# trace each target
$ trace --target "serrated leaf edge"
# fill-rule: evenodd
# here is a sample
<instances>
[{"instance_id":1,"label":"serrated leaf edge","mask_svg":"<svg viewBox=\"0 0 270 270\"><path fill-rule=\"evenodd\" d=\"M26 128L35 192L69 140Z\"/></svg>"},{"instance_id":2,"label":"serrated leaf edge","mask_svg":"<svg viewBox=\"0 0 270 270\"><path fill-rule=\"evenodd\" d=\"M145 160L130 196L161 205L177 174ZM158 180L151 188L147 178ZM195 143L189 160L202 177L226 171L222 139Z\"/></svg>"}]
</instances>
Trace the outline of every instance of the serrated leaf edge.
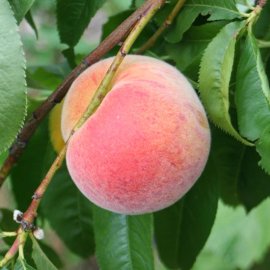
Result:
<instances>
[{"instance_id":1,"label":"serrated leaf edge","mask_svg":"<svg viewBox=\"0 0 270 270\"><path fill-rule=\"evenodd\" d=\"M217 123L211 118L213 117L208 117L214 125L223 131L227 134L233 137L240 142L246 145L250 146L254 146L254 144L244 139L236 130L233 126L232 126L230 117L227 116L227 113L230 113L225 111L227 106L229 110L229 105L225 104L222 98L222 93L220 92L219 91L218 95L221 102L224 106L223 107L223 112L226 117L223 119L226 119L226 123L225 123L228 129L227 131L225 127L226 126L222 126ZM220 34L223 29L229 25L227 24L223 27L222 27L215 37L211 40L205 49L202 56L200 64L199 73L199 86L200 84L201 76L201 72L204 59L208 48L216 37ZM222 72L224 61L222 61L221 69L220 69ZM242 28L240 28L237 34L238 35ZM198 87L199 91L201 94L200 86L199 88ZM219 81L223 81L221 77ZM226 52L225 52L224 57L225 59L226 53ZM230 43L228 43L228 48L230 45ZM205 102L201 99L203 104ZM209 115L207 111L206 109L207 115Z\"/></svg>"},{"instance_id":2,"label":"serrated leaf edge","mask_svg":"<svg viewBox=\"0 0 270 270\"><path fill-rule=\"evenodd\" d=\"M19 124L19 127L17 132L4 146L0 146L0 154L8 150L9 148L16 139L18 135L21 131L24 125L25 120L26 120L28 104L27 96L27 92L26 73L26 62L25 53L23 49L23 44L20 36L19 29L15 15L13 10L9 2L7 1L6 1L10 9L14 21L16 26L16 31L18 34L18 38L19 42L18 44L22 54L23 59L22 68L24 72L24 83L25 91L24 89L25 99L25 107L24 114Z\"/></svg>"}]
</instances>

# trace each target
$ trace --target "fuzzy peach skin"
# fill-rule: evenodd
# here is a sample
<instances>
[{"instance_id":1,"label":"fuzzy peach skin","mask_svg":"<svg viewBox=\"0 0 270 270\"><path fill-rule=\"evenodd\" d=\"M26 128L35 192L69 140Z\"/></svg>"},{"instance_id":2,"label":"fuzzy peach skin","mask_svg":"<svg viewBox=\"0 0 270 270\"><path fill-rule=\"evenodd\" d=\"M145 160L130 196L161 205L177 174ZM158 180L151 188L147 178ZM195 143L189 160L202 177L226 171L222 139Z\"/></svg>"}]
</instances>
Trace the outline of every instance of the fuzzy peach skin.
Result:
<instances>
[{"instance_id":1,"label":"fuzzy peach skin","mask_svg":"<svg viewBox=\"0 0 270 270\"><path fill-rule=\"evenodd\" d=\"M208 157L210 145L210 132L205 112L194 90L184 76L173 67L166 63L150 57L130 55L126 57L112 85L112 89L97 110L72 137L69 143L67 151L67 165L71 176L76 185L87 198L99 206L112 211L125 214L141 214L156 211L169 206L181 198L194 184L202 172ZM63 137L67 139L72 128L83 113L112 61L112 57L97 63L86 70L73 84L65 99L63 108L61 125Z\"/></svg>"}]
</instances>

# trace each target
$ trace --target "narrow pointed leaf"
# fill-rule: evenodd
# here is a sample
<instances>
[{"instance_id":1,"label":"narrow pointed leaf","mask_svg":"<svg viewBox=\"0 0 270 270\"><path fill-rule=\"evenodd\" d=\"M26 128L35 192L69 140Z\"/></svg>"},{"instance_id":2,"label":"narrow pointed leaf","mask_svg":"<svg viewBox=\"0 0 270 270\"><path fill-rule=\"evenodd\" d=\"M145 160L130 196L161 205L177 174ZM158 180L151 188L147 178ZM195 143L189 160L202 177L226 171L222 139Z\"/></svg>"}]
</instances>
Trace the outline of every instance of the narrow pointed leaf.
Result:
<instances>
[{"instance_id":1,"label":"narrow pointed leaf","mask_svg":"<svg viewBox=\"0 0 270 270\"><path fill-rule=\"evenodd\" d=\"M110 212L94 206L94 225L97 257L100 268L105 270L114 269L126 269L130 270L143 269L149 270L154 269L153 263L152 244L152 216L150 215L132 216L122 215Z\"/></svg>"},{"instance_id":2,"label":"narrow pointed leaf","mask_svg":"<svg viewBox=\"0 0 270 270\"><path fill-rule=\"evenodd\" d=\"M48 189L45 196L42 201L42 209L51 226L71 251L80 256L86 258L93 254L95 246L92 224L92 205L90 201L85 198L72 181L64 163L59 171L58 171Z\"/></svg>"},{"instance_id":3,"label":"narrow pointed leaf","mask_svg":"<svg viewBox=\"0 0 270 270\"><path fill-rule=\"evenodd\" d=\"M18 258L14 266L14 270L35 270L34 268L26 263L25 260L24 260L20 258Z\"/></svg>"},{"instance_id":4,"label":"narrow pointed leaf","mask_svg":"<svg viewBox=\"0 0 270 270\"><path fill-rule=\"evenodd\" d=\"M38 30L36 24L32 15L31 10L30 10L26 13L25 18L26 20L31 27L34 31L37 39L38 37Z\"/></svg>"},{"instance_id":5,"label":"narrow pointed leaf","mask_svg":"<svg viewBox=\"0 0 270 270\"><path fill-rule=\"evenodd\" d=\"M182 40L183 34L190 28L192 24L198 16L200 12L199 11L199 10L187 8L186 8L181 12L180 13L178 17L177 17L175 25L172 26L172 28L170 28L168 34L166 34L165 39L170 43L176 43Z\"/></svg>"},{"instance_id":6,"label":"narrow pointed leaf","mask_svg":"<svg viewBox=\"0 0 270 270\"><path fill-rule=\"evenodd\" d=\"M154 214L155 228L155 236L160 257L168 268L176 269L180 268L184 270L190 269L195 261L197 256L204 245L209 235L214 222L217 209L218 199L218 181L217 174L213 158L211 156L203 173L196 184L184 198L172 206Z\"/></svg>"},{"instance_id":7,"label":"narrow pointed leaf","mask_svg":"<svg viewBox=\"0 0 270 270\"><path fill-rule=\"evenodd\" d=\"M35 263L37 267L37 269L48 270L57 270L57 269L53 264L48 258L41 248L36 240L32 235L31 237L33 244L33 249L32 256Z\"/></svg>"},{"instance_id":8,"label":"narrow pointed leaf","mask_svg":"<svg viewBox=\"0 0 270 270\"><path fill-rule=\"evenodd\" d=\"M237 71L236 90L236 99L238 122L241 135L253 141L259 138L266 126L270 124L270 93L268 80L266 76L261 57L260 52L253 34L249 32L246 39L241 55Z\"/></svg>"},{"instance_id":9,"label":"narrow pointed leaf","mask_svg":"<svg viewBox=\"0 0 270 270\"><path fill-rule=\"evenodd\" d=\"M240 173L238 187L238 192L241 203L243 204L248 211L255 207L265 199L270 196L270 176L263 171L258 164L260 158L258 154L255 149L256 148L246 147L242 161L242 167Z\"/></svg>"},{"instance_id":10,"label":"narrow pointed leaf","mask_svg":"<svg viewBox=\"0 0 270 270\"><path fill-rule=\"evenodd\" d=\"M46 159L45 153L49 144L48 127L47 121L44 121L33 136L22 155L18 164L13 169L11 174L11 178L12 188L15 200L17 204L16 207L22 211L26 210L31 200L31 198L35 189L36 189L44 175L44 167Z\"/></svg>"},{"instance_id":11,"label":"narrow pointed leaf","mask_svg":"<svg viewBox=\"0 0 270 270\"><path fill-rule=\"evenodd\" d=\"M238 191L238 187L240 176L244 166L243 162L246 146L237 141L227 134L217 128L212 128L212 145L211 147L214 159L215 159L215 165L218 171L220 190L220 195L223 201L227 204L232 205L236 205L240 203Z\"/></svg>"},{"instance_id":12,"label":"narrow pointed leaf","mask_svg":"<svg viewBox=\"0 0 270 270\"><path fill-rule=\"evenodd\" d=\"M22 20L28 11L29 11L35 0L8 0L10 4L11 5L14 12L15 17L18 23L19 24Z\"/></svg>"},{"instance_id":13,"label":"narrow pointed leaf","mask_svg":"<svg viewBox=\"0 0 270 270\"><path fill-rule=\"evenodd\" d=\"M243 143L250 144L242 138L232 125L229 113L229 87L235 52L236 37L243 26L243 22L233 22L226 25L209 44L206 49L202 59L199 78L199 88L202 100L205 106L211 120L219 127Z\"/></svg>"},{"instance_id":14,"label":"narrow pointed leaf","mask_svg":"<svg viewBox=\"0 0 270 270\"><path fill-rule=\"evenodd\" d=\"M15 138L23 123L26 113L26 92L25 69L25 60L22 48L22 44L19 36L17 24L10 6L7 0L1 0L0 17L0 62L0 153L9 147Z\"/></svg>"},{"instance_id":15,"label":"narrow pointed leaf","mask_svg":"<svg viewBox=\"0 0 270 270\"><path fill-rule=\"evenodd\" d=\"M69 47L73 47L76 45L84 31L88 25L90 21L95 14L98 9L102 6L105 0L76 0L78 1L70 0L57 0L57 19L58 29L60 37L62 43L66 43Z\"/></svg>"}]
</instances>

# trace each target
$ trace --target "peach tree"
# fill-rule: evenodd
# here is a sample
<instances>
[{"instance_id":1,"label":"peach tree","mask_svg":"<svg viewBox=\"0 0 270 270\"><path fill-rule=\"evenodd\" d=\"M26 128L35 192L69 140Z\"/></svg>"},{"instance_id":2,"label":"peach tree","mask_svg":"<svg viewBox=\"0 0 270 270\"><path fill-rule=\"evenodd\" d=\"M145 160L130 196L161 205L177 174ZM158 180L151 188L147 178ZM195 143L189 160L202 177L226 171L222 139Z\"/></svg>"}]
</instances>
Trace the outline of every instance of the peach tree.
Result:
<instances>
[{"instance_id":1,"label":"peach tree","mask_svg":"<svg viewBox=\"0 0 270 270\"><path fill-rule=\"evenodd\" d=\"M231 207L243 206L248 214L270 196L270 92L268 79L270 75L270 2L266 0L167 0L135 0L131 1L81 0L57 0L46 14L51 33L59 35L51 45L41 32L39 16L43 16L47 1L31 0L0 0L0 198L14 197L0 211L0 269L64 269L73 261L67 256L58 256L64 250L81 261L92 257L92 266L107 270L130 269L206 269L193 267L209 237L217 215L219 200ZM178 180L192 174L192 184L167 204L162 201L163 207L149 207L147 197L140 197L140 207L147 211L125 211L121 214L102 209L100 205L112 210L133 203L128 194L139 188L136 182L145 184L142 180L145 175L155 183L148 190L147 182L141 195L149 193L157 204L168 195L164 184L171 180L172 172L178 165L178 170L169 192L178 191ZM121 5L117 12L108 12L107 21L101 22L101 39L95 38L96 46L84 44L86 48L82 54L78 48L83 44L82 38L99 14L114 6ZM124 189L98 197L102 202L99 206L88 200L95 197L100 183L90 181L95 178L104 181L108 178L123 180ZM106 68L96 73L91 95L87 76L81 87L85 94L71 90L75 82L101 59L115 56L109 62L105 60ZM139 59L150 59L125 74L127 87L114 96L114 102L119 108L119 114L113 114L113 107L109 101L113 99L113 85L126 67L128 59L136 64ZM130 139L138 115L146 130L152 129L151 120L155 128L148 138L136 130L137 141L142 140L139 151L135 142ZM207 163L209 134L196 137L193 132L199 125L209 127L199 100L203 105L208 118L211 134L211 147ZM35 44L42 42L46 45L29 53L30 46L21 25L32 27ZM156 85L163 80L162 88L176 89L169 99L163 97L153 101L160 94ZM73 178L80 178L78 171L86 169L92 156L90 172L87 168L82 174L91 196ZM184 84L197 91L180 96L186 91L176 77L179 71L186 77ZM82 103L84 108L70 123L65 108L72 107L75 112ZM125 182L123 171L131 168L137 177L132 184ZM151 99L144 100L144 90L139 92L142 80L151 91ZM183 103L187 96L200 110L195 112ZM169 146L174 156L165 160L168 164L155 167L168 153ZM107 207L111 194L120 204L116 207ZM68 133L61 135L60 124L68 121ZM157 162L141 162L148 157L150 148ZM105 166L106 157L111 171L97 177ZM72 94L77 101L75 105L67 105ZM44 64L40 61L42 54L50 55ZM184 165L179 169L178 163L192 165L187 172ZM65 162L66 152L68 165L72 163L73 170L68 170ZM166 173L157 177L158 173L165 165ZM90 139L85 141L85 131L86 124ZM61 121L62 100L64 100L64 113ZM171 127L170 138L163 139ZM173 116L182 114L183 122ZM131 155L119 157L125 151ZM173 107L177 102L180 112ZM78 133L82 138L75 143ZM95 148L89 148L88 143L94 144ZM61 249L56 245L57 240L61 243ZM158 65L165 66L157 72ZM207 269L217 269L209 264ZM190 129L185 130L187 121ZM77 187L84 191L85 197ZM172 118L176 124L172 127Z\"/></svg>"}]
</instances>

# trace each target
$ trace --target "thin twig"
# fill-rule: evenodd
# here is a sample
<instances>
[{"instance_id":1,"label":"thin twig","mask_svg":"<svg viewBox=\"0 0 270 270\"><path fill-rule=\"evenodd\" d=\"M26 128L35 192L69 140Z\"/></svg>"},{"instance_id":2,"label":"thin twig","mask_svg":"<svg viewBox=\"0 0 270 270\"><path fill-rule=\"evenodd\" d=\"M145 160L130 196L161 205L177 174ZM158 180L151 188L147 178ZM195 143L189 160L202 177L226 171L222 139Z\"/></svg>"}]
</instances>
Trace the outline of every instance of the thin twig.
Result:
<instances>
[{"instance_id":1,"label":"thin twig","mask_svg":"<svg viewBox=\"0 0 270 270\"><path fill-rule=\"evenodd\" d=\"M0 232L0 238L11 237L15 236L18 234L15 232Z\"/></svg>"},{"instance_id":2,"label":"thin twig","mask_svg":"<svg viewBox=\"0 0 270 270\"><path fill-rule=\"evenodd\" d=\"M267 2L267 0L259 0L256 2L258 3L256 4L262 8L264 7L264 6Z\"/></svg>"},{"instance_id":3,"label":"thin twig","mask_svg":"<svg viewBox=\"0 0 270 270\"><path fill-rule=\"evenodd\" d=\"M157 40L161 35L172 23L175 17L176 17L180 10L183 6L186 0L178 0L172 11L168 16L163 23L155 33L136 51L137 54L141 54L142 53L153 46Z\"/></svg>"},{"instance_id":4,"label":"thin twig","mask_svg":"<svg viewBox=\"0 0 270 270\"><path fill-rule=\"evenodd\" d=\"M111 83L118 69L124 58L130 50L131 47L145 26L154 15L159 8L164 4L165 0L154 0L151 4L141 15L138 21L134 26L126 39L120 49L109 69L105 75L88 107L80 119L72 130L66 143L51 166L45 177L35 192L31 203L26 212L24 213L21 225L18 231L18 235L9 251L6 254L4 258L0 263L0 267L2 267L12 259L20 249L22 255L23 254L22 249L29 232L33 227L33 223L37 215L37 210L44 194L55 173L60 167L64 159L69 141L77 129L81 127L84 122L93 114L104 98L107 93L111 90Z\"/></svg>"},{"instance_id":5,"label":"thin twig","mask_svg":"<svg viewBox=\"0 0 270 270\"><path fill-rule=\"evenodd\" d=\"M138 9L121 24L91 53L75 68L61 84L47 99L43 104L33 112L32 117L27 121L17 137L16 141L13 144L10 149L9 155L4 162L0 170L0 189L13 166L21 155L27 144L29 140L41 122L54 106L62 100L69 89L74 80L87 68L98 61L103 56L124 39L130 31L134 25L145 12L156 0L148 0Z\"/></svg>"},{"instance_id":6,"label":"thin twig","mask_svg":"<svg viewBox=\"0 0 270 270\"><path fill-rule=\"evenodd\" d=\"M261 48L269 48L270 46L270 41L263 40L257 39L257 43L260 49Z\"/></svg>"}]
</instances>

